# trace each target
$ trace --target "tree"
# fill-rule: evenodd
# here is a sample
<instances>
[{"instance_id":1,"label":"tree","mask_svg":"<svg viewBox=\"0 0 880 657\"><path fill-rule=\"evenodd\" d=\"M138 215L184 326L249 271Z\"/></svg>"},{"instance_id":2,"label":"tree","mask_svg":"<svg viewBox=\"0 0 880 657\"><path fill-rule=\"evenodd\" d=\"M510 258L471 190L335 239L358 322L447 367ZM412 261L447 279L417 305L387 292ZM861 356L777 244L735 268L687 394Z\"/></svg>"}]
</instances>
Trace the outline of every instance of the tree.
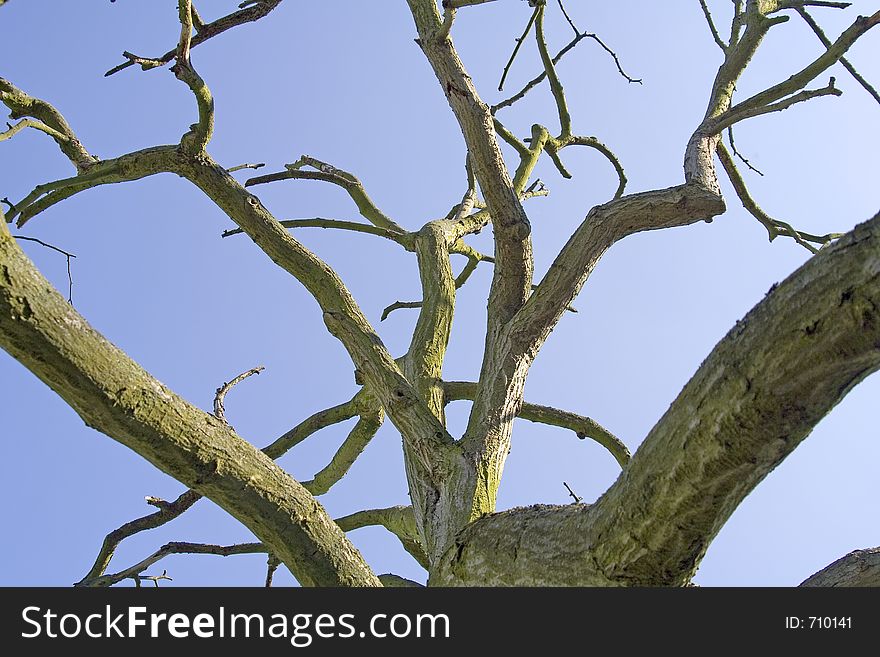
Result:
<instances>
[{"instance_id":1,"label":"tree","mask_svg":"<svg viewBox=\"0 0 880 657\"><path fill-rule=\"evenodd\" d=\"M876 101L877 93L844 55L880 20L880 12L854 18L832 39L809 13L813 7L844 10L847 3L754 0L734 3L729 32L705 2L698 3L722 59L683 148L685 176L663 172L670 184L631 193L621 158L598 138L580 135L558 67L564 55L585 40L603 47L625 83L637 83L602 37L584 32L560 2L496 3L493 16L514 15L525 27L503 72L502 85L532 47L543 72L519 92L491 106L484 102L453 43L460 23L489 15L485 0L407 0L418 43L465 141L459 164L465 191L435 219L433 208L404 223L380 207L359 177L324 156L303 156L273 173L255 175L240 183L234 174L263 164L225 165L216 154L213 77L190 56L195 47L246 33L245 23L270 23L282 0L247 2L227 16L203 20L189 0L178 2L179 41L163 55L148 58L129 53L108 75L169 66L196 104L199 119L172 143L99 159L57 106L26 88L26 82L0 80L0 98L13 115L4 139L29 131L53 141L76 170L7 201L0 243L0 346L53 390L90 426L129 448L190 489L171 502L148 497L157 510L110 533L81 585L102 585L160 577L143 574L160 559L172 553L269 553L269 579L280 562L304 585L394 585L410 583L397 575L378 577L343 532L367 525L383 526L429 571L429 583L449 585L684 585L690 582L708 547L734 510L850 390L880 366L878 308L880 216L843 233L813 234L770 216L755 201L740 170L753 167L734 147L733 127L841 91L828 69L841 63L854 90L863 87ZM109 341L33 266L6 223L22 228L99 187L149 178L174 173L205 196L237 226L225 232L228 241L249 242L302 285L319 307L321 322L349 356L359 388L349 400L315 413L260 451L225 420L224 400L231 387L260 369L249 370L217 389L212 414L182 399ZM787 238L813 256L770 291L716 346L631 456L624 442L595 419L525 400L526 379L537 356L608 249L638 233L710 222L725 213L731 194L775 237ZM606 448L623 472L595 503L555 505L537 505L496 512L497 496L517 417L570 430ZM402 356L394 357L338 274L290 231L314 227L368 234L416 256L421 298L391 304L382 315L410 308L417 317ZM541 229L525 210L549 192L536 173L548 166L567 180L574 145L598 154L616 178L611 193L578 183L578 194L606 194L573 230L542 276L536 276L532 237ZM316 499L343 477L387 418L400 435L411 505L362 511L334 520ZM258 542L228 546L171 542L144 561L109 574L108 565L121 539L177 518L204 495L253 532ZM471 382L443 378L457 298L480 270L491 271L478 375ZM822 50L752 94L736 89L759 51L793 17L813 32ZM306 180L338 187L354 202L362 220L280 218L270 189ZM308 481L298 481L273 461L318 430L354 418L358 420L328 466ZM503 116L508 107L528 103L543 84L550 88L553 128L535 123L524 140ZM852 568L852 561L874 563L869 551L846 559L824 575L826 583L876 583L875 570ZM271 90L252 89L243 74L226 94L246 94L257 126ZM546 33L551 14L555 24L573 33L567 46L552 53ZM446 415L447 404L471 401L465 426L454 432ZM491 224L492 242L481 251L474 236ZM248 284L255 315L267 301ZM283 76L286 63L268 60L259 64ZM156 203L162 213L176 210L175 198ZM383 153L398 168L421 168ZM463 257L466 264L456 276L451 256ZM733 191L723 192L715 162Z\"/></svg>"}]
</instances>

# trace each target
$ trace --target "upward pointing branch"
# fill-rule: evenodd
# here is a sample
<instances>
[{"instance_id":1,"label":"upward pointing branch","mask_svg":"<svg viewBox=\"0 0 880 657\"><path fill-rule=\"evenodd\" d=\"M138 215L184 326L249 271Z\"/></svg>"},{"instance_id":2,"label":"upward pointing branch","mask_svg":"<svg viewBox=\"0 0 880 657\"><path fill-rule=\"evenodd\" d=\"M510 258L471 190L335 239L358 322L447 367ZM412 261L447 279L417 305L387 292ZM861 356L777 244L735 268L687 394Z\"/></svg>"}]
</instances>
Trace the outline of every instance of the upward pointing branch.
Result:
<instances>
[{"instance_id":1,"label":"upward pointing branch","mask_svg":"<svg viewBox=\"0 0 880 657\"><path fill-rule=\"evenodd\" d=\"M43 130L54 139L63 153L76 168L78 172L83 172L98 160L89 153L78 139L70 126L63 116L54 106L47 102L29 95L4 78L0 78L0 101L8 107L11 112L11 118L16 119L31 117L39 121L51 130Z\"/></svg>"},{"instance_id":2,"label":"upward pointing branch","mask_svg":"<svg viewBox=\"0 0 880 657\"><path fill-rule=\"evenodd\" d=\"M214 103L212 95L207 85L192 66L190 59L193 25L191 0L179 0L179 17L181 25L181 34L176 57L176 64L171 68L177 78L186 83L195 96L198 105L199 119L197 124L192 125L190 131L184 135L181 141L181 148L186 152L191 154L203 152L212 135L214 124Z\"/></svg>"}]
</instances>

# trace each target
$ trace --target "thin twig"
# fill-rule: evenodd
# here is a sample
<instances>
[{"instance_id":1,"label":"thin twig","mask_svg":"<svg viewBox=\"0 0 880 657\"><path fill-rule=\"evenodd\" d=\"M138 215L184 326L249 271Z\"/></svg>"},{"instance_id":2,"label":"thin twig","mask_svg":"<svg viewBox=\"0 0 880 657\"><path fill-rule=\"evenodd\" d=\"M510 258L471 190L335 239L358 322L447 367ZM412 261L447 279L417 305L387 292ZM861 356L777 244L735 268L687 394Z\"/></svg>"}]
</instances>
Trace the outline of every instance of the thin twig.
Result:
<instances>
[{"instance_id":1,"label":"thin twig","mask_svg":"<svg viewBox=\"0 0 880 657\"><path fill-rule=\"evenodd\" d=\"M266 368L263 366L257 366L234 377L231 381L224 383L216 389L213 407L214 415L228 425L225 415L224 401L226 395L232 387L251 376L260 374Z\"/></svg>"},{"instance_id":2,"label":"thin twig","mask_svg":"<svg viewBox=\"0 0 880 657\"><path fill-rule=\"evenodd\" d=\"M161 526L178 517L202 497L199 493L192 490L187 490L174 501L170 503L155 497L146 497L147 503L158 508L158 512L131 521L114 530L107 534L91 569L75 586L92 586L94 581L103 575L111 560L117 547L123 540L140 532Z\"/></svg>"},{"instance_id":3,"label":"thin twig","mask_svg":"<svg viewBox=\"0 0 880 657\"><path fill-rule=\"evenodd\" d=\"M563 482L564 486L568 491L570 496L574 499L574 503L577 504L582 503L583 499L575 493L572 489L567 483L568 482Z\"/></svg>"},{"instance_id":4,"label":"thin twig","mask_svg":"<svg viewBox=\"0 0 880 657\"><path fill-rule=\"evenodd\" d=\"M369 224L362 224L353 222L316 217L312 219L303 219L283 220L279 222L282 226L289 228L316 228L345 230L374 235L392 240L408 250L412 250L413 246L411 237L409 233L401 233ZM241 228L225 230L221 235L223 238L245 233Z\"/></svg>"},{"instance_id":5,"label":"thin twig","mask_svg":"<svg viewBox=\"0 0 880 657\"><path fill-rule=\"evenodd\" d=\"M576 36L580 34L579 30L569 15L562 1L563 0L557 0L559 7L563 14L566 20L573 30Z\"/></svg>"},{"instance_id":6,"label":"thin twig","mask_svg":"<svg viewBox=\"0 0 880 657\"><path fill-rule=\"evenodd\" d=\"M590 38L600 45L612 58L620 75L626 79L630 83L643 84L643 80L634 78L627 74L623 68L619 58L615 51L610 48L600 37L593 33L585 34L585 38Z\"/></svg>"},{"instance_id":7,"label":"thin twig","mask_svg":"<svg viewBox=\"0 0 880 657\"><path fill-rule=\"evenodd\" d=\"M77 256L51 244L45 242L37 238L15 235L16 239L35 242L49 249L53 250L66 256L67 264L67 271L69 287L68 301L72 306L72 298L73 282L71 268L71 259L77 257Z\"/></svg>"},{"instance_id":8,"label":"thin twig","mask_svg":"<svg viewBox=\"0 0 880 657\"><path fill-rule=\"evenodd\" d=\"M777 236L785 236L793 238L797 243L815 255L820 250L812 244L818 244L822 247L843 235L840 233L830 233L823 235L815 235L796 230L789 223L771 218L757 203L750 194L745 182L737 168L733 159L723 143L719 141L717 147L717 153L724 169L745 209L766 228L771 243Z\"/></svg>"},{"instance_id":9,"label":"thin twig","mask_svg":"<svg viewBox=\"0 0 880 657\"><path fill-rule=\"evenodd\" d=\"M735 143L733 130L733 126L729 126L727 132L730 145L734 155L738 158L752 171L763 177L764 173L751 164L752 163L738 151Z\"/></svg>"},{"instance_id":10,"label":"thin twig","mask_svg":"<svg viewBox=\"0 0 880 657\"><path fill-rule=\"evenodd\" d=\"M14 125L7 122L7 130L0 134L0 141L4 141L11 138L20 131L26 128L30 127L43 132L51 136L57 140L64 142L69 141L69 136L62 133L50 127L41 121L33 119L23 119Z\"/></svg>"},{"instance_id":11,"label":"thin twig","mask_svg":"<svg viewBox=\"0 0 880 657\"><path fill-rule=\"evenodd\" d=\"M503 70L502 76L498 88L498 92L503 90L504 83L512 65L521 47L537 18L539 12L543 7L543 5L538 5L532 14L522 35L516 42L514 49L508 61Z\"/></svg>"},{"instance_id":12,"label":"thin twig","mask_svg":"<svg viewBox=\"0 0 880 657\"><path fill-rule=\"evenodd\" d=\"M844 67L863 88L880 104L880 94L856 69L847 58L841 57L839 61ZM795 7L796 11L810 27L825 47L827 48L831 47L832 43L819 25L804 7Z\"/></svg>"},{"instance_id":13,"label":"thin twig","mask_svg":"<svg viewBox=\"0 0 880 657\"><path fill-rule=\"evenodd\" d=\"M415 302L409 302L397 301L385 308L380 318L380 322L384 322L392 312L401 309L412 309L421 308L423 304L421 301Z\"/></svg>"},{"instance_id":14,"label":"thin twig","mask_svg":"<svg viewBox=\"0 0 880 657\"><path fill-rule=\"evenodd\" d=\"M499 110L511 106L526 95L546 78L546 71L542 71L541 73L530 81L518 92L512 96L492 106L490 110L493 115ZM552 60L554 65L559 63L564 56L575 47L577 46L580 41L588 36L585 34L579 34L561 50L557 54Z\"/></svg>"},{"instance_id":15,"label":"thin twig","mask_svg":"<svg viewBox=\"0 0 880 657\"><path fill-rule=\"evenodd\" d=\"M257 3L251 3L249 8L241 6L239 10L209 23L199 26L198 31L191 39L190 47L194 47L230 29L248 22L253 22L267 15L279 5L282 0L264 0ZM160 67L171 62L177 53L177 47L156 58L139 57L128 52L124 52L123 57L128 60L104 73L105 77L112 75L133 65L138 64L145 70Z\"/></svg>"},{"instance_id":16,"label":"thin twig","mask_svg":"<svg viewBox=\"0 0 880 657\"><path fill-rule=\"evenodd\" d=\"M138 563L117 573L101 576L88 581L81 582L80 585L98 587L104 587L111 586L126 579L134 579L138 584L140 580L152 580L158 587L158 580L170 580L165 570L161 576L141 576L142 572L159 561L170 555L179 554L206 554L220 556L227 556L245 554L265 553L268 549L261 543L249 543L226 546L181 542L172 542L164 545L150 556Z\"/></svg>"},{"instance_id":17,"label":"thin twig","mask_svg":"<svg viewBox=\"0 0 880 657\"><path fill-rule=\"evenodd\" d=\"M332 183L343 188L355 203L362 216L375 226L399 233L406 233L404 229L379 209L369 196L360 180L352 174L327 163L307 155L303 155L296 162L285 165L285 171L254 177L245 181L244 186L249 187L261 184L291 179L308 180L315 180ZM315 170L303 170L305 166Z\"/></svg>"}]
</instances>

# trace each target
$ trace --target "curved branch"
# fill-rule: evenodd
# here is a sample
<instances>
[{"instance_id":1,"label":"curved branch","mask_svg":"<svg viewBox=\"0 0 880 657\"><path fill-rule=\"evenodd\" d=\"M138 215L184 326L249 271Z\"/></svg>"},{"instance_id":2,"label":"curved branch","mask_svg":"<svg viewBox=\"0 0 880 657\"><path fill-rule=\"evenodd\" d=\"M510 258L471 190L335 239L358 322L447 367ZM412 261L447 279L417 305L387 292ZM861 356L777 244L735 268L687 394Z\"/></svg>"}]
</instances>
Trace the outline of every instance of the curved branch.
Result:
<instances>
[{"instance_id":1,"label":"curved branch","mask_svg":"<svg viewBox=\"0 0 880 657\"><path fill-rule=\"evenodd\" d=\"M180 516L203 496L192 490L187 490L174 501L170 503L151 498L147 498L148 503L161 508L158 512L131 521L108 533L104 540L94 563L88 573L74 586L89 586L104 574L118 546L123 540L140 532L156 528L163 525Z\"/></svg>"},{"instance_id":2,"label":"curved branch","mask_svg":"<svg viewBox=\"0 0 880 657\"><path fill-rule=\"evenodd\" d=\"M0 101L11 110L11 118L16 119L31 117L48 127L52 132L45 130L56 142L61 150L79 172L83 172L99 160L89 153L75 135L72 129L63 116L56 108L46 101L32 97L16 87L6 79L0 77Z\"/></svg>"},{"instance_id":3,"label":"curved branch","mask_svg":"<svg viewBox=\"0 0 880 657\"><path fill-rule=\"evenodd\" d=\"M254 177L246 181L244 186L249 187L261 184L291 179L310 180L317 180L331 183L341 187L346 191L355 203L361 215L375 226L400 234L407 233L404 229L379 209L369 196L360 180L352 174L304 154L296 163L286 165L286 171ZM301 170L306 166L311 167L316 170Z\"/></svg>"},{"instance_id":4,"label":"curved branch","mask_svg":"<svg viewBox=\"0 0 880 657\"><path fill-rule=\"evenodd\" d=\"M113 159L96 162L76 176L39 185L8 214L7 221L17 220L17 224L20 228L35 216L53 205L82 191L98 186L112 183L132 181L160 173L174 171L180 158L176 146L158 146L126 154Z\"/></svg>"},{"instance_id":5,"label":"curved branch","mask_svg":"<svg viewBox=\"0 0 880 657\"><path fill-rule=\"evenodd\" d=\"M215 417L227 423L225 416L225 410L224 403L226 394L236 385L251 376L260 374L266 368L263 366L257 366L246 371L238 375L228 382L224 382L215 392L213 408Z\"/></svg>"},{"instance_id":6,"label":"curved branch","mask_svg":"<svg viewBox=\"0 0 880 657\"><path fill-rule=\"evenodd\" d=\"M253 22L267 15L280 4L283 0L263 0L248 7L222 17L210 23L198 25L198 32L190 39L190 47L194 47L230 29L248 22ZM123 54L127 61L107 71L104 76L110 76L135 64L140 64L144 70L162 66L171 62L177 54L176 48L157 58L148 58L138 57L127 52Z\"/></svg>"},{"instance_id":7,"label":"curved branch","mask_svg":"<svg viewBox=\"0 0 880 657\"><path fill-rule=\"evenodd\" d=\"M412 302L396 301L384 309L380 318L380 322L384 322L390 315L393 312L400 309L413 309L422 308L422 301Z\"/></svg>"},{"instance_id":8,"label":"curved branch","mask_svg":"<svg viewBox=\"0 0 880 657\"><path fill-rule=\"evenodd\" d=\"M388 239L397 243L410 252L414 249L411 233L401 233L369 224L364 224L347 221L319 218L309 219L281 220L279 223L286 228L315 228L344 230L374 235ZM244 233L241 228L224 231L221 236L227 237Z\"/></svg>"},{"instance_id":9,"label":"curved branch","mask_svg":"<svg viewBox=\"0 0 880 657\"><path fill-rule=\"evenodd\" d=\"M557 151L570 145L587 147L595 150L602 154L610 163L613 167L618 177L619 183L618 187L612 199L617 199L622 196L626 188L628 181L621 163L616 154L607 146L595 137L571 136L556 147Z\"/></svg>"},{"instance_id":10,"label":"curved branch","mask_svg":"<svg viewBox=\"0 0 880 657\"><path fill-rule=\"evenodd\" d=\"M193 28L193 10L191 0L178 0L179 19L181 24L181 34L176 56L176 63L171 69L177 78L184 82L189 87L196 99L198 108L199 119L181 139L181 147L187 154L195 154L204 151L213 134L214 122L214 103L212 95L207 85L193 67L190 60L190 52Z\"/></svg>"},{"instance_id":11,"label":"curved branch","mask_svg":"<svg viewBox=\"0 0 880 657\"><path fill-rule=\"evenodd\" d=\"M606 250L618 241L636 232L689 225L722 213L726 210L722 198L696 184L686 184L675 187L628 195L593 208L562 249L526 304L511 324L510 335L521 354L531 352L542 345L566 309L572 302Z\"/></svg>"},{"instance_id":12,"label":"curved branch","mask_svg":"<svg viewBox=\"0 0 880 657\"><path fill-rule=\"evenodd\" d=\"M814 254L818 253L819 249L813 246L810 242L823 246L840 237L842 233L830 233L820 236L802 232L795 229L788 223L771 218L756 202L750 194L745 182L723 142L719 141L717 147L717 153L724 169L745 209L767 229L770 242L779 236L791 237L799 244Z\"/></svg>"},{"instance_id":13,"label":"curved branch","mask_svg":"<svg viewBox=\"0 0 880 657\"><path fill-rule=\"evenodd\" d=\"M376 407L372 413L363 413L355 426L326 467L316 474L312 480L302 482L303 487L316 496L322 495L329 491L331 487L344 477L357 458L363 451L380 428L384 419L384 413L380 407Z\"/></svg>"},{"instance_id":14,"label":"curved branch","mask_svg":"<svg viewBox=\"0 0 880 657\"><path fill-rule=\"evenodd\" d=\"M360 511L335 520L342 530L346 532L369 526L382 526L398 538L406 551L414 557L419 564L428 570L429 564L417 527L415 515L411 506L396 506L387 508Z\"/></svg>"},{"instance_id":15,"label":"curved branch","mask_svg":"<svg viewBox=\"0 0 880 657\"><path fill-rule=\"evenodd\" d=\"M516 416L528 421L550 425L571 430L576 433L580 439L591 438L609 451L621 467L625 467L630 459L630 452L626 445L619 439L593 419L566 411L544 406L524 402ZM444 403L449 403L460 400L473 400L477 390L477 384L469 382L444 382Z\"/></svg>"},{"instance_id":16,"label":"curved branch","mask_svg":"<svg viewBox=\"0 0 880 657\"><path fill-rule=\"evenodd\" d=\"M344 421L356 416L359 412L361 392L349 401L330 408L319 411L303 421L261 450L275 461L295 446L319 430Z\"/></svg>"},{"instance_id":17,"label":"curved branch","mask_svg":"<svg viewBox=\"0 0 880 657\"><path fill-rule=\"evenodd\" d=\"M261 543L249 543L226 546L180 542L170 542L142 561L118 573L105 575L80 582L76 586L108 587L127 579L135 579L137 586L141 580L153 580L158 585L157 579L172 579L165 573L158 577L146 577L141 575L146 569L168 556L176 554L204 554L220 556L227 556L245 554L255 554L268 552L267 547Z\"/></svg>"}]
</instances>

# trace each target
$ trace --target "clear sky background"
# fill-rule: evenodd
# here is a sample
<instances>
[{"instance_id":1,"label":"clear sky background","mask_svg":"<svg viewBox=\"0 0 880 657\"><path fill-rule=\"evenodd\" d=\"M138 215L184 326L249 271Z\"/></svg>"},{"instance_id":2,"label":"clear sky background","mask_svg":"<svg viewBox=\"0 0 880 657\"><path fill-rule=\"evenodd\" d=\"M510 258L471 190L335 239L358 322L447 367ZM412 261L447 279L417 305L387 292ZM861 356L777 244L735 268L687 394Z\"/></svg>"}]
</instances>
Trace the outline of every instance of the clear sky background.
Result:
<instances>
[{"instance_id":1,"label":"clear sky background","mask_svg":"<svg viewBox=\"0 0 880 657\"><path fill-rule=\"evenodd\" d=\"M95 327L181 396L209 411L216 386L261 363L267 371L232 390L226 416L242 436L262 447L312 413L348 399L356 391L351 364L340 344L325 331L316 302L245 237L219 238L232 223L187 181L167 175L87 191L43 213L20 232L73 251L74 305ZM222 165L265 161L269 172L307 153L358 175L380 208L410 230L447 213L465 191L463 140L439 86L413 39L416 34L404 0L290 0L257 24L240 27L193 50L193 63L215 94L217 126L209 151ZM729 212L712 223L633 236L609 250L577 300L578 315L567 313L533 366L526 399L590 415L635 449L712 348L738 319L810 255L791 240L769 241L726 185ZM150 511L144 495L173 499L184 489L131 451L87 427L58 397L9 356L0 351L1 585L69 585L86 574L107 531ZM173 47L179 33L174 0L13 1L0 10L0 76L59 107L90 152L104 158L177 140L197 116L191 93L165 69L102 77L125 50L153 57ZM618 52L625 68L645 85L627 84L598 45L587 39L560 64L577 133L598 136L621 156L633 192L682 183L683 147L702 117L721 54L711 40L697 0L597 2L567 0L579 28L597 33ZM874 376L856 388L742 504L711 546L695 580L702 585L794 585L848 551L880 545L877 406L880 380ZM768 212L810 232L845 231L876 213L880 107L837 65L832 72L845 96L818 99L776 115L750 120L737 129L737 145L766 175L746 174L754 195ZM570 502L563 480L588 502L600 496L620 472L609 453L565 431L518 421L498 507ZM339 272L393 354L404 353L416 315L404 309L378 324L385 305L420 298L415 257L378 238L335 231L301 230L295 235ZM575 180L564 182L545 159L537 169L552 195L529 201L539 277L592 205L609 200L617 184L612 169L592 151L564 153ZM502 68L531 11L525 1L502 0L460 12L452 35L481 94L490 104L507 95L495 92ZM346 478L320 500L333 515L408 502L399 437L387 422ZM124 542L109 570L128 567L171 539L229 544L254 540L245 528L204 499L180 519ZM0 195L19 200L37 184L74 174L69 163L46 135L26 131L0 145ZM784 79L818 55L823 47L801 20L774 28L739 86L740 99ZM490 268L483 264L460 294L445 378L474 380L479 370ZM320 182L290 181L254 189L278 218L360 219L345 192ZM173 557L162 563L177 585L260 585L265 575L265 556ZM361 529L349 535L375 569L424 581L424 572L383 529ZM280 460L295 478L309 479L326 464L351 427L349 422L319 432ZM557 126L549 92L544 86L500 118L523 137L533 122ZM880 82L880 32L873 31L853 48L849 57L871 81ZM55 285L67 290L66 259L31 243L22 246ZM858 15L878 9L873 0L857 0L848 12L817 9L813 13L835 37ZM505 91L514 92L541 68L531 39L515 64ZM553 2L548 4L548 35L554 52L572 37ZM235 9L233 0L204 0L197 6L208 20ZM460 435L469 406L450 405L450 430ZM725 23L731 2L716 0L709 3ZM471 242L491 252L489 230ZM294 583L279 571L278 584Z\"/></svg>"}]
</instances>

